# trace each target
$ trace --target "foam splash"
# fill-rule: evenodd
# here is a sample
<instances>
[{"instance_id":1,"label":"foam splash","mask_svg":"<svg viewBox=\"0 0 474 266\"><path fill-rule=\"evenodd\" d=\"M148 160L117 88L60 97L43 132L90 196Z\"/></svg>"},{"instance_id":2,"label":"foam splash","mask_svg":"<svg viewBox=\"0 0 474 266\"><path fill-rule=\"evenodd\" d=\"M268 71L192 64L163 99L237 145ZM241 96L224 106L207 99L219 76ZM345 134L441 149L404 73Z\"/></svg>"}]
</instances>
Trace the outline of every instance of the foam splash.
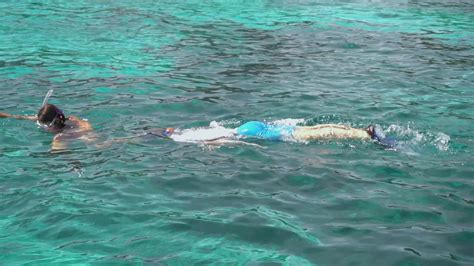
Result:
<instances>
[{"instance_id":1,"label":"foam splash","mask_svg":"<svg viewBox=\"0 0 474 266\"><path fill-rule=\"evenodd\" d=\"M450 137L446 134L439 132L441 133L437 133L435 139L433 140L433 144L441 151L447 151L449 148Z\"/></svg>"},{"instance_id":2,"label":"foam splash","mask_svg":"<svg viewBox=\"0 0 474 266\"><path fill-rule=\"evenodd\" d=\"M200 127L181 130L176 130L174 134L170 136L174 141L181 142L194 142L192 143L210 141L221 138L228 138L230 139L235 138L235 129L231 128L226 128L221 125L216 121L212 121L209 127Z\"/></svg>"},{"instance_id":3,"label":"foam splash","mask_svg":"<svg viewBox=\"0 0 474 266\"><path fill-rule=\"evenodd\" d=\"M305 119L296 119L288 118L286 119L282 119L271 121L270 123L275 125L279 125L294 126L300 125L305 123Z\"/></svg>"},{"instance_id":4,"label":"foam splash","mask_svg":"<svg viewBox=\"0 0 474 266\"><path fill-rule=\"evenodd\" d=\"M219 126L224 127L228 127L228 128L232 127L234 128L239 126L240 124L241 126L241 121L236 119L228 119L230 120L215 121L211 121L209 125L209 127L215 127Z\"/></svg>"},{"instance_id":5,"label":"foam splash","mask_svg":"<svg viewBox=\"0 0 474 266\"><path fill-rule=\"evenodd\" d=\"M435 133L431 132L424 132L424 133L412 128L409 124L406 127L398 125L390 125L384 132L389 135L394 135L399 141L400 145L396 145L403 147L412 146L416 146L420 147L422 146L429 145L434 146L437 150L445 152L449 150L450 140L450 136L444 133L440 132Z\"/></svg>"}]
</instances>

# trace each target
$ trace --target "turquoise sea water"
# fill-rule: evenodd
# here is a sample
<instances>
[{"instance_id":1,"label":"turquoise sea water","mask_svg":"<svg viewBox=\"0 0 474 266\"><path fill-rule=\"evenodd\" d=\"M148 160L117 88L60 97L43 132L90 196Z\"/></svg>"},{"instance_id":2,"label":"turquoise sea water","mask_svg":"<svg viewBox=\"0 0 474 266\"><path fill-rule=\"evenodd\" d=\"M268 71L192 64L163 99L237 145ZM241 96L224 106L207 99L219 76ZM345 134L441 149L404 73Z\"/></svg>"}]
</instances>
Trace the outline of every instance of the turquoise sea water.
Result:
<instances>
[{"instance_id":1,"label":"turquoise sea water","mask_svg":"<svg viewBox=\"0 0 474 266\"><path fill-rule=\"evenodd\" d=\"M324 141L304 143L252 141L267 148L236 146L213 148L156 139L119 143L102 150L76 141L67 153L49 153L52 136L27 121L0 119L0 265L110 264L231 265L474 265L474 166L473 162L474 102L474 2L466 1L185 1L0 1L0 8L0 112L35 114L48 88L56 91L50 102L61 106L67 113L89 119L102 140L132 135L146 128L169 126L184 128L209 125L212 120L231 128L250 120L290 121L305 125L341 123L357 127L379 124L402 142L395 152L369 142L351 141Z\"/></svg>"}]
</instances>

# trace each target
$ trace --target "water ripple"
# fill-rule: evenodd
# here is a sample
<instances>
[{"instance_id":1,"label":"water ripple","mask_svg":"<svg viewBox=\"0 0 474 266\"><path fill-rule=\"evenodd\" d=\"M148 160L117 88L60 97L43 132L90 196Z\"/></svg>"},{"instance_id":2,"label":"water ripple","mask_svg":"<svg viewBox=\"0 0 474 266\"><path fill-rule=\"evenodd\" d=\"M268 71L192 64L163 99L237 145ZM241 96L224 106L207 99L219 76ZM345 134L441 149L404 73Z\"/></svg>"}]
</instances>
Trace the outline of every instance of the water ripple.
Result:
<instances>
[{"instance_id":1,"label":"water ripple","mask_svg":"<svg viewBox=\"0 0 474 266\"><path fill-rule=\"evenodd\" d=\"M473 117L472 102L473 72L473 7L471 1L335 1L328 3L321 1L188 1L184 4L173 1L127 1L102 2L86 1L1 1L0 6L0 112L35 115L48 88L56 91L50 102L61 106L67 114L86 118L92 123L100 141L130 136L152 128L170 126L182 129L208 125L212 121L226 127L236 127L249 120L263 120L272 123L312 126L321 123L338 123L360 128L379 123L386 133L400 140L396 150L387 150L369 141L319 141L307 143L253 141L267 149L244 146L221 147L217 149L150 138L114 144L102 149L73 142L68 152L49 153L52 136L27 121L0 119L0 256L4 264L243 264L334 265L364 264L395 265L429 264L452 265L473 265L472 248L473 187L472 183Z\"/></svg>"}]
</instances>

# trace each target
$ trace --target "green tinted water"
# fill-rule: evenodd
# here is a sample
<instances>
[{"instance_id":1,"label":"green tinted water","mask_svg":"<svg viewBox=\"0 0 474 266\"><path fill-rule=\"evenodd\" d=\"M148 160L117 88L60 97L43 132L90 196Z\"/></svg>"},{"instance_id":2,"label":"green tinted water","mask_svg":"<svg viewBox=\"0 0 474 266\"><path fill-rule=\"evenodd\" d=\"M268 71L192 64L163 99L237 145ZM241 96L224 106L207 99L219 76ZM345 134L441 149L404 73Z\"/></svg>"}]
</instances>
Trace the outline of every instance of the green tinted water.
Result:
<instances>
[{"instance_id":1,"label":"green tinted water","mask_svg":"<svg viewBox=\"0 0 474 266\"><path fill-rule=\"evenodd\" d=\"M300 124L341 123L359 127L377 123L402 141L397 151L385 150L373 143L352 141L325 141L306 144L254 141L267 149L244 146L211 148L156 139L117 144L103 150L76 142L67 153L49 154L52 136L26 121L0 120L0 262L5 265L32 264L225 264L277 263L291 265L472 265L474 244L473 169L474 6L470 1L361 1L307 1L129 1L4 1L0 2L0 111L18 114L35 114L48 88L56 90L51 102L61 106L68 113L89 119L103 140L127 136L148 127L171 126L185 128L208 125L213 120L231 128L249 120L299 119Z\"/></svg>"}]
</instances>

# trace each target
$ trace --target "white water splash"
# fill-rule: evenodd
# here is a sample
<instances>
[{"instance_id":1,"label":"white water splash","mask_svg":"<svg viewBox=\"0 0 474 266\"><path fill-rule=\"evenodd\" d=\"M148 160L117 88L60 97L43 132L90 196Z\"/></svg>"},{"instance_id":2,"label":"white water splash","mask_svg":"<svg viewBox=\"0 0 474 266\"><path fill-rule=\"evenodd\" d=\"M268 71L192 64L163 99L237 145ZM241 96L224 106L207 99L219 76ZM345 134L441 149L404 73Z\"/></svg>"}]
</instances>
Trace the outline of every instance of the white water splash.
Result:
<instances>
[{"instance_id":1,"label":"white water splash","mask_svg":"<svg viewBox=\"0 0 474 266\"><path fill-rule=\"evenodd\" d=\"M215 121L211 122L209 127L203 127L193 128L181 130L176 130L174 134L171 135L171 137L174 141L181 142L200 142L209 141L221 138L228 138L230 139L235 138L235 129L231 128L226 128L220 125Z\"/></svg>"},{"instance_id":2,"label":"white water splash","mask_svg":"<svg viewBox=\"0 0 474 266\"><path fill-rule=\"evenodd\" d=\"M214 121L210 122L209 126L211 127L215 127L217 126L233 128L234 127L238 127L241 123L241 121L236 119L228 119L230 120Z\"/></svg>"},{"instance_id":3,"label":"white water splash","mask_svg":"<svg viewBox=\"0 0 474 266\"><path fill-rule=\"evenodd\" d=\"M305 119L296 119L289 118L285 119L281 119L277 120L271 122L271 124L278 125L284 125L291 126L295 126L299 124L303 124L305 121Z\"/></svg>"},{"instance_id":4,"label":"white water splash","mask_svg":"<svg viewBox=\"0 0 474 266\"><path fill-rule=\"evenodd\" d=\"M449 148L450 138L447 134L440 132L435 133L433 132L427 132L423 133L419 131L414 129L409 125L405 127L398 125L390 125L385 131L388 135L393 134L400 140L399 142L412 145L420 146L427 145L431 145L435 147L440 151L447 151Z\"/></svg>"},{"instance_id":5,"label":"white water splash","mask_svg":"<svg viewBox=\"0 0 474 266\"><path fill-rule=\"evenodd\" d=\"M410 125L409 125L405 127L398 125L391 124L384 132L389 134L394 133L397 137L402 138L407 138L414 144L416 144L424 141L425 140L425 136L421 133L416 130L410 128Z\"/></svg>"},{"instance_id":6,"label":"white water splash","mask_svg":"<svg viewBox=\"0 0 474 266\"><path fill-rule=\"evenodd\" d=\"M440 150L443 151L447 151L449 148L450 137L446 134L442 133L438 133L434 141L434 145Z\"/></svg>"}]
</instances>

